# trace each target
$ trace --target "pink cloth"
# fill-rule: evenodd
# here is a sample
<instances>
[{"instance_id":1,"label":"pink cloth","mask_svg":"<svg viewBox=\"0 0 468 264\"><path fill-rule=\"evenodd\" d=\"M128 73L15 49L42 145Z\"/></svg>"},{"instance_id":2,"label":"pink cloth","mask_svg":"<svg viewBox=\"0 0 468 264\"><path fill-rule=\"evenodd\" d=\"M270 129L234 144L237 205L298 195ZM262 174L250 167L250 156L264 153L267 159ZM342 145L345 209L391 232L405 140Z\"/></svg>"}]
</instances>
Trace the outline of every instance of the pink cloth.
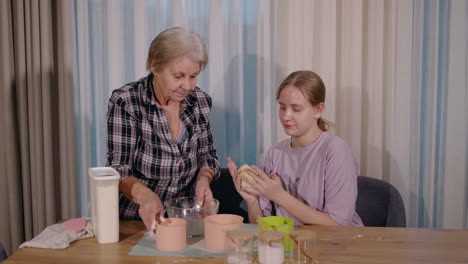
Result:
<instances>
[{"instance_id":1,"label":"pink cloth","mask_svg":"<svg viewBox=\"0 0 468 264\"><path fill-rule=\"evenodd\" d=\"M86 218L75 218L69 220L64 223L64 231L70 232L79 233L86 227Z\"/></svg>"}]
</instances>

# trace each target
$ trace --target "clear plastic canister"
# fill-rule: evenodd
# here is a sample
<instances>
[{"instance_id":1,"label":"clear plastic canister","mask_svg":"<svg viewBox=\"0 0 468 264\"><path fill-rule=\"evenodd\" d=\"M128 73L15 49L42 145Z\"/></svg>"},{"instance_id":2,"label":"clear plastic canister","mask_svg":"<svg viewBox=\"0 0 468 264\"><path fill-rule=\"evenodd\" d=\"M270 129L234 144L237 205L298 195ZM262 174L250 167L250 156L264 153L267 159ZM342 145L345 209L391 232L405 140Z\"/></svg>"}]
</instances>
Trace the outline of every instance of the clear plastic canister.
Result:
<instances>
[{"instance_id":1,"label":"clear plastic canister","mask_svg":"<svg viewBox=\"0 0 468 264\"><path fill-rule=\"evenodd\" d=\"M92 213L93 231L98 242L102 244L119 242L119 215L118 186L120 178L120 174L114 169L110 167L96 167L88 169L88 173L90 178L90 186L92 209Z\"/></svg>"},{"instance_id":2,"label":"clear plastic canister","mask_svg":"<svg viewBox=\"0 0 468 264\"><path fill-rule=\"evenodd\" d=\"M318 251L317 247L318 243L317 239L317 235L315 232L308 230L299 230L301 229L290 232L290 236L294 242L294 248L292 254L292 263L297 264L314 264L318 263Z\"/></svg>"},{"instance_id":3,"label":"clear plastic canister","mask_svg":"<svg viewBox=\"0 0 468 264\"><path fill-rule=\"evenodd\" d=\"M249 264L253 263L254 259L253 250L254 252L254 232L243 229L236 229L238 230L226 231L226 246L224 247L228 249L225 258L225 264Z\"/></svg>"}]
</instances>

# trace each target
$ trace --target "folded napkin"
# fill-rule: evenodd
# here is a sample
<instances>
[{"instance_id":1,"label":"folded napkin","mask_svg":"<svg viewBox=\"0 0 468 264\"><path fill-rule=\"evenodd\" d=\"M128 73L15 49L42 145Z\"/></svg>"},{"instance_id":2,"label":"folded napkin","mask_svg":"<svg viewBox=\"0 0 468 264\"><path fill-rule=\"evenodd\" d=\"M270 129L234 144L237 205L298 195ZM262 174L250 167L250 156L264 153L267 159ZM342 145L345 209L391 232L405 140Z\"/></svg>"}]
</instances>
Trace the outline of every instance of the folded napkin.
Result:
<instances>
[{"instance_id":1,"label":"folded napkin","mask_svg":"<svg viewBox=\"0 0 468 264\"><path fill-rule=\"evenodd\" d=\"M75 219L71 219L61 224L55 224L50 226L45 229L38 235L31 240L23 243L19 248L27 247L31 247L53 249L63 249L69 247L70 243L76 240L88 238L94 236L92 225L92 220L89 218L79 218Z\"/></svg>"},{"instance_id":2,"label":"folded napkin","mask_svg":"<svg viewBox=\"0 0 468 264\"><path fill-rule=\"evenodd\" d=\"M76 219L71 219L66 221L64 224L64 231L78 233L82 232L86 226L86 218L74 218Z\"/></svg>"}]
</instances>

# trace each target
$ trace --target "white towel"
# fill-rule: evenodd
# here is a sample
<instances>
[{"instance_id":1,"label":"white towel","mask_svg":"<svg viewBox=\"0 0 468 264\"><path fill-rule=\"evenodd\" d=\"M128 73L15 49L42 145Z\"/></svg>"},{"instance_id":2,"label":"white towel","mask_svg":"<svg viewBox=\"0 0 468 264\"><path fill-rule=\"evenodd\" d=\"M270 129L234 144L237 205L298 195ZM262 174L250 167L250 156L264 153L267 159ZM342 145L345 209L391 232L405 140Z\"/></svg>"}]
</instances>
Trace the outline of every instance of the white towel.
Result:
<instances>
[{"instance_id":1,"label":"white towel","mask_svg":"<svg viewBox=\"0 0 468 264\"><path fill-rule=\"evenodd\" d=\"M45 229L38 235L31 240L23 243L19 248L27 247L31 247L53 249L63 249L69 247L70 243L76 240L88 238L94 236L92 224L92 221L89 217L86 221L86 225L84 229L79 233L71 232L64 231L65 223L61 224L55 224L50 226Z\"/></svg>"}]
</instances>

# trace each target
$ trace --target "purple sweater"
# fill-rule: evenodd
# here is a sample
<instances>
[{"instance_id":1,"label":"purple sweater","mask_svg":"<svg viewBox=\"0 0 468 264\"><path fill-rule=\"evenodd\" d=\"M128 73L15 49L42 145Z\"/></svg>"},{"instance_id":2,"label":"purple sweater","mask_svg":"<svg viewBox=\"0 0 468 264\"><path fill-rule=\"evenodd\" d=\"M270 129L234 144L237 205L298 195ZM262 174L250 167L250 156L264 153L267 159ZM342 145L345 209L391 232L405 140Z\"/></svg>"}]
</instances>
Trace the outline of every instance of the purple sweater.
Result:
<instances>
[{"instance_id":1,"label":"purple sweater","mask_svg":"<svg viewBox=\"0 0 468 264\"><path fill-rule=\"evenodd\" d=\"M340 225L355 226L363 226L362 221L355 211L355 206L357 195L358 164L354 155L349 147L342 139L330 132L324 132L314 143L306 147L297 149L291 148L291 139L287 139L280 142L267 151L262 169L268 174L274 170L280 178L286 191L310 207L322 212L329 214L332 219ZM274 215L290 217L295 220L295 224L303 224L282 208L261 196L260 203L264 216Z\"/></svg>"}]
</instances>

